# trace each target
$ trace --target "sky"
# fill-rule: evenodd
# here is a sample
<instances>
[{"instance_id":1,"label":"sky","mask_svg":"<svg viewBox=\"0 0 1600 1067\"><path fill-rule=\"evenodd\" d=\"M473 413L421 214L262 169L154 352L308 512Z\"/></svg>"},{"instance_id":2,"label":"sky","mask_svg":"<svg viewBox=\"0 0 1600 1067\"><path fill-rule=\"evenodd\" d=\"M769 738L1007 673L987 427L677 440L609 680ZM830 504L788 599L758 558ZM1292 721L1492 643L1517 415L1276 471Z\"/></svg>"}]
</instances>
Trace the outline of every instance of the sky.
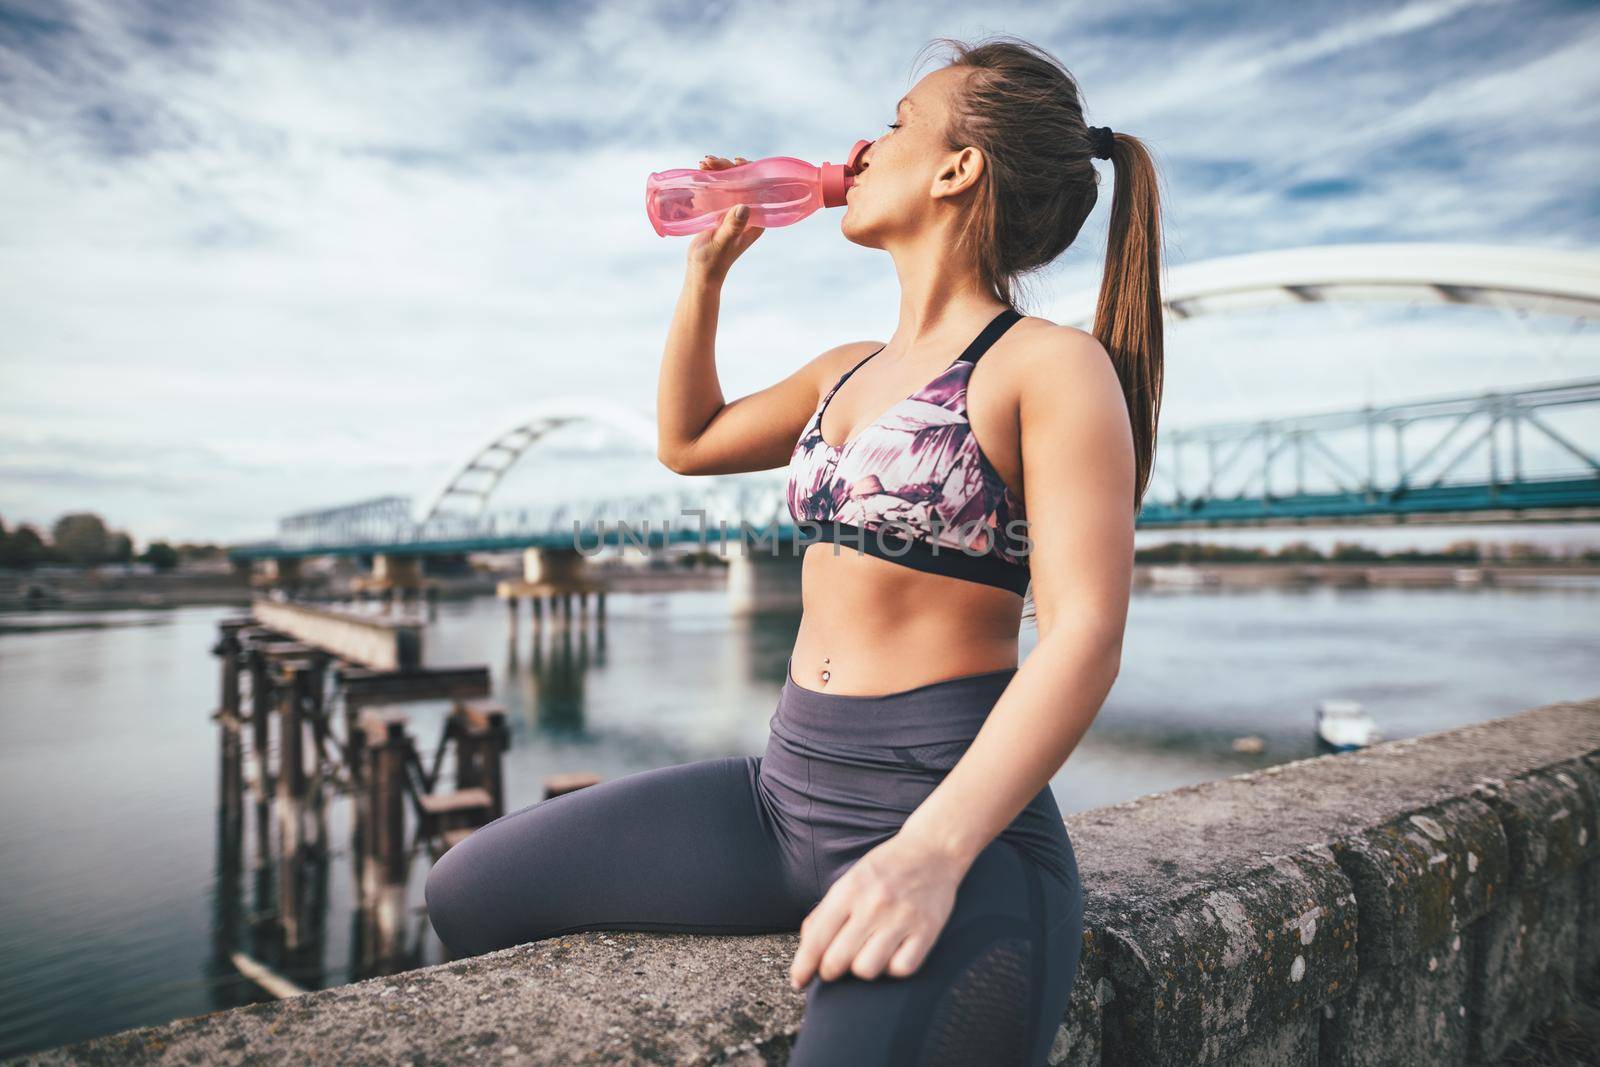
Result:
<instances>
[{"instance_id":1,"label":"sky","mask_svg":"<svg viewBox=\"0 0 1600 1067\"><path fill-rule=\"evenodd\" d=\"M1240 253L1354 242L1459 242L1590 251L1600 246L1600 10L1588 4L1477 2L1195 5L1190 3L590 4L0 0L0 520L48 524L65 511L92 509L137 539L238 540L270 536L282 514L398 493L422 503L479 449L545 402L596 399L653 416L661 348L683 276L686 239L657 237L642 211L645 176L714 154L840 161L856 138L878 136L902 93L942 60L918 53L931 38L1015 34L1053 51L1079 80L1088 119L1145 138L1161 167L1169 268ZM1164 429L1600 375L1600 328L1557 316L1515 324L1493 310L1340 304L1206 318L1168 326ZM729 400L765 387L827 347L893 334L899 293L890 258L842 239L835 210L768 233L738 262L724 290L717 346L720 383ZM597 427L575 429L527 454L493 501L497 509L603 484L612 489L685 484L637 446ZM1077 243L1029 284L1027 312L1057 318L1099 280L1110 200L1109 180Z\"/></svg>"}]
</instances>

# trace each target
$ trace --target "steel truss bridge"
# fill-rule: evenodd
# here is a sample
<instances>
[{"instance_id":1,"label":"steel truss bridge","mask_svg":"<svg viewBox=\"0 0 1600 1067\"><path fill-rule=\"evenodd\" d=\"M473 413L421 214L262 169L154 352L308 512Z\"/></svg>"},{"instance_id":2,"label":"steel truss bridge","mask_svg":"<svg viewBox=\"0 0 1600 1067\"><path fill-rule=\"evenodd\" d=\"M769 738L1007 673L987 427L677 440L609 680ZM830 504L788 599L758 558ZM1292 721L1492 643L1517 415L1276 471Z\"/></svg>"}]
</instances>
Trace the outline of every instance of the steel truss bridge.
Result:
<instances>
[{"instance_id":1,"label":"steel truss bridge","mask_svg":"<svg viewBox=\"0 0 1600 1067\"><path fill-rule=\"evenodd\" d=\"M1161 429L1154 476L1138 521L1140 528L1429 521L1572 521L1600 518L1600 377L1287 417ZM655 424L642 414L600 398L576 398L539 405L528 419L485 444L433 494L419 519L408 497L392 496L285 517L275 539L235 546L235 560L327 555L436 554L542 547L652 546L741 540L755 544L798 536L784 506L783 471L697 478L683 491L566 500L542 507L491 510L489 501L510 469L547 437L575 423L605 426L639 445L642 459L654 464ZM1582 253L1449 245L1356 245L1299 249L1209 261L1174 270L1163 297L1169 316L1180 319L1278 303L1389 299L1497 307L1519 327L1529 315L1559 314L1585 321L1600 308L1600 256ZM1058 320L1086 327L1092 321L1092 296L1085 295Z\"/></svg>"},{"instance_id":2,"label":"steel truss bridge","mask_svg":"<svg viewBox=\"0 0 1600 1067\"><path fill-rule=\"evenodd\" d=\"M1168 491L1151 490L1138 520L1141 528L1258 524L1275 522L1404 520L1408 516L1449 514L1455 521L1538 521L1600 516L1600 441L1575 441L1581 432L1552 426L1552 414L1582 407L1591 439L1600 435L1600 378L1503 392L1443 398L1280 419L1226 423L1169 432L1159 444L1167 453L1158 471ZM1534 440L1571 462L1531 472L1524 457Z\"/></svg>"}]
</instances>

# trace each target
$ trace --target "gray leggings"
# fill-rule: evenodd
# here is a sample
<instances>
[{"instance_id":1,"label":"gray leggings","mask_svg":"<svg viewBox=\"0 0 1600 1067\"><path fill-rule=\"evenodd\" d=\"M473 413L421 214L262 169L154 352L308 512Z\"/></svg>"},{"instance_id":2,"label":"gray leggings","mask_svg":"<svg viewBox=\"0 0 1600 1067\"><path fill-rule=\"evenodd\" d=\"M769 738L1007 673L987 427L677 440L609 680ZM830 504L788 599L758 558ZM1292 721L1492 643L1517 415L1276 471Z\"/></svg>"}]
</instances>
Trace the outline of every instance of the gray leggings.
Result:
<instances>
[{"instance_id":1,"label":"gray leggings","mask_svg":"<svg viewBox=\"0 0 1600 1067\"><path fill-rule=\"evenodd\" d=\"M946 680L877 697L828 694L802 688L786 677L764 755L709 759L628 774L511 812L475 831L436 861L425 884L428 915L440 939L458 958L581 930L622 930L723 933L794 931L835 880L867 851L892 836L965 750L1016 667ZM811 979L791 1064L1043 1064L1065 1012L1082 945L1082 895L1073 848L1048 785L999 836L982 850L959 886L953 912L917 971L907 977Z\"/></svg>"}]
</instances>

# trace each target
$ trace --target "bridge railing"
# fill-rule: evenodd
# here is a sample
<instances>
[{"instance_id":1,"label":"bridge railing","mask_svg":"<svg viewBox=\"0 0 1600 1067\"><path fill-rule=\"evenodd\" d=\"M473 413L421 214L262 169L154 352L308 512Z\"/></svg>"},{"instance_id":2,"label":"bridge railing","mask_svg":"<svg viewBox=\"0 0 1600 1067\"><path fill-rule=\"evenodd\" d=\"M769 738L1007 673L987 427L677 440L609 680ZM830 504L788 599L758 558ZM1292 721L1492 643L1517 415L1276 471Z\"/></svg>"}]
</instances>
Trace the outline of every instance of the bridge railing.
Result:
<instances>
[{"instance_id":1,"label":"bridge railing","mask_svg":"<svg viewBox=\"0 0 1600 1067\"><path fill-rule=\"evenodd\" d=\"M1457 489L1478 490L1478 506L1520 506L1515 489L1595 481L1585 504L1600 504L1600 380L1591 379L1281 418L1228 422L1163 432L1149 502L1159 509L1197 511L1212 505L1277 501L1290 511L1295 500L1314 510L1317 498L1360 510L1401 510L1400 498L1430 491ZM1464 506L1468 496L1444 494L1442 509ZM1551 500L1573 495L1564 487Z\"/></svg>"},{"instance_id":2,"label":"bridge railing","mask_svg":"<svg viewBox=\"0 0 1600 1067\"><path fill-rule=\"evenodd\" d=\"M1332 519L1357 521L1424 513L1482 513L1600 517L1600 378L1271 419L1236 421L1161 431L1152 483L1138 521L1144 527ZM413 519L407 497L382 497L345 507L303 512L283 520L277 540L235 547L235 558L329 550L346 554L436 548L440 551L484 550L542 543L591 547L601 540L643 545L694 540L702 527L707 543L731 539L747 524L757 530L789 525L784 493L785 470L690 480L688 487L641 493L588 495L503 510L432 511L423 521Z\"/></svg>"}]
</instances>

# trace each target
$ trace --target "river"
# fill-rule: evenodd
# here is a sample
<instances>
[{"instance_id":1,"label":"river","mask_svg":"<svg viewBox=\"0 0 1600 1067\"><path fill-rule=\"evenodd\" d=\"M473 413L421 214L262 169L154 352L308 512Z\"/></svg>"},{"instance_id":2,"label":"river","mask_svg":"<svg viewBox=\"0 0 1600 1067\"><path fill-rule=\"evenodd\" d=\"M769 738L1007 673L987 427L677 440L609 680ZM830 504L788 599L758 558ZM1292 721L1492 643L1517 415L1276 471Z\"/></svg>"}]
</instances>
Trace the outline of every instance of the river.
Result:
<instances>
[{"instance_id":1,"label":"river","mask_svg":"<svg viewBox=\"0 0 1600 1067\"><path fill-rule=\"evenodd\" d=\"M268 998L226 962L244 927L271 909L247 860L243 895L218 875L217 739L218 664L208 652L227 608L0 614L0 861L6 884L0 908L0 1055L11 1055ZM1088 736L1051 783L1063 810L1071 812L1315 754L1312 708L1323 697L1352 697L1368 707L1388 740L1414 736L1600 693L1600 584L1581 580L1539 588L1140 590L1131 606L1121 675ZM604 635L544 630L537 648L527 622L511 643L503 604L491 599L442 603L426 638L429 665L488 663L513 732L506 759L507 811L538 801L545 776L579 769L610 777L686 760L761 752L798 618L730 619L719 591L611 595ZM353 889L345 800L330 804L331 848L318 944L283 971L305 988L322 988L370 976ZM422 851L413 865L407 898L416 929L404 957L383 969L439 963L444 957L421 912L421 885L431 859ZM430 757L446 706L436 701L409 707L419 747ZM1233 741L1244 734L1260 739L1259 753L1235 752ZM1024 657L1037 634L1023 633Z\"/></svg>"}]
</instances>

